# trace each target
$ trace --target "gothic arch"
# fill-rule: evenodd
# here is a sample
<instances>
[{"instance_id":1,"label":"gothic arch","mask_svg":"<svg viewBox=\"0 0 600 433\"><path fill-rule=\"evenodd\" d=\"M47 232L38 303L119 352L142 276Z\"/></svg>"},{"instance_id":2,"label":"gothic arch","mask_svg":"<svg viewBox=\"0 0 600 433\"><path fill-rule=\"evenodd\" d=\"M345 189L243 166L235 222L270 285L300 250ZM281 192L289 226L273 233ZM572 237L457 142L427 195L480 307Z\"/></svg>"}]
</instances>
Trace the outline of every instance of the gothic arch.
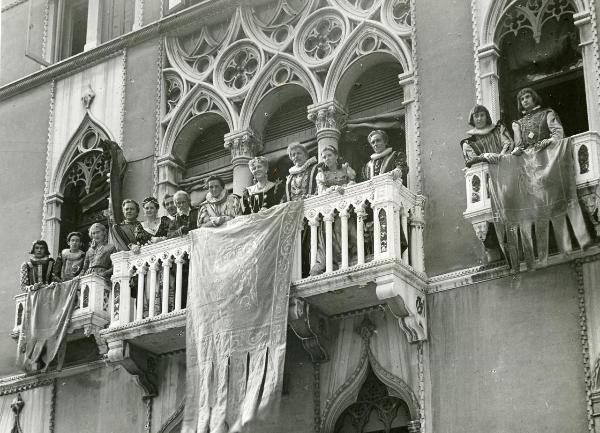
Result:
<instances>
[{"instance_id":1,"label":"gothic arch","mask_svg":"<svg viewBox=\"0 0 600 433\"><path fill-rule=\"evenodd\" d=\"M326 406L323 414L320 431L323 433L332 433L337 420L344 410L350 406L355 400L361 388L367 377L369 365L377 377L388 389L392 396L402 399L407 404L411 419L419 419L420 415L420 406L417 397L411 388L405 381L386 370L378 361L370 348L370 336L363 335L363 349L357 367L345 383L340 386Z\"/></svg>"},{"instance_id":2,"label":"gothic arch","mask_svg":"<svg viewBox=\"0 0 600 433\"><path fill-rule=\"evenodd\" d=\"M114 138L106 126L92 116L88 109L80 124L69 140L55 167L49 189L49 194L62 193L63 185L67 172L74 162L84 154L95 151L98 152L98 146L101 140L107 140L114 141Z\"/></svg>"},{"instance_id":3,"label":"gothic arch","mask_svg":"<svg viewBox=\"0 0 600 433\"><path fill-rule=\"evenodd\" d=\"M491 5L485 14L480 36L480 45L485 47L486 46L496 44L496 34L498 26L505 14L510 8L521 0L500 0L491 2ZM588 8L587 0L569 0L575 7L577 13L581 13L589 9Z\"/></svg>"},{"instance_id":4,"label":"gothic arch","mask_svg":"<svg viewBox=\"0 0 600 433\"><path fill-rule=\"evenodd\" d=\"M198 83L189 91L175 109L165 133L159 155L163 157L172 156L174 149L174 145L178 137L187 124L199 116L206 114L211 114L220 116L226 121L231 131L237 130L239 124L238 115L235 109L227 99L221 97L217 90L211 85L206 83Z\"/></svg>"},{"instance_id":5,"label":"gothic arch","mask_svg":"<svg viewBox=\"0 0 600 433\"><path fill-rule=\"evenodd\" d=\"M242 107L240 115L240 130L253 126L258 133L267 120L255 118L261 114L256 110L266 102L268 106L270 97L282 89L294 86L304 89L310 96L314 103L320 102L319 97L321 93L321 87L319 83L312 73L296 61L293 57L288 54L282 53L277 53L265 66L260 72L248 92L247 97Z\"/></svg>"},{"instance_id":6,"label":"gothic arch","mask_svg":"<svg viewBox=\"0 0 600 433\"><path fill-rule=\"evenodd\" d=\"M353 80L347 73L359 75L357 65L367 60L370 66L374 65L385 59L392 59L401 64L403 74L412 71L411 50L405 41L390 33L382 24L372 21L363 21L354 30L340 48L338 56L334 59L330 67L324 84L322 101L326 101L335 99L343 105Z\"/></svg>"}]
</instances>

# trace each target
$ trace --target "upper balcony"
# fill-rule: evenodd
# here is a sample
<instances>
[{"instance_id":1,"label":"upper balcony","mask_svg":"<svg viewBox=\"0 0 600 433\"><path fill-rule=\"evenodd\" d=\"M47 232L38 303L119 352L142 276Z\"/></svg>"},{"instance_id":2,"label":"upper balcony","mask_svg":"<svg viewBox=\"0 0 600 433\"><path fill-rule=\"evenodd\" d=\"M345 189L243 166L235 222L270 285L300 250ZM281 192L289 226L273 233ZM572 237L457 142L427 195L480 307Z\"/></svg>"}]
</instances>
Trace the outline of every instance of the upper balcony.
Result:
<instances>
[{"instance_id":1,"label":"upper balcony","mask_svg":"<svg viewBox=\"0 0 600 433\"><path fill-rule=\"evenodd\" d=\"M589 131L571 137L571 145L573 154L575 179L578 198L588 219L594 227L596 236L600 235L600 224L598 212L598 207L600 203L597 188L600 183L600 136L597 132ZM478 238L483 242L486 240L490 226L494 221L490 185L489 165L485 163L478 163L465 170L467 207L463 214L466 220L471 222ZM490 257L490 252L486 251L488 255L488 260L493 260L500 257L496 256Z\"/></svg>"},{"instance_id":2,"label":"upper balcony","mask_svg":"<svg viewBox=\"0 0 600 433\"><path fill-rule=\"evenodd\" d=\"M303 332L301 322L306 323L312 314L329 316L381 304L388 305L411 341L426 339L427 330L425 304L426 277L423 271L423 216L424 198L411 192L390 174L379 176L369 181L345 187L344 193L334 192L304 200L305 236L300 230L298 237L291 291L290 323L300 337ZM110 360L122 360L131 346L155 354L178 350L185 347L185 290L192 296L195 290L202 290L201 282L188 281L191 244L189 235L142 247L139 254L128 251L112 255L114 268L110 306L110 325L101 334L108 344ZM325 271L317 276L302 277L303 255L313 265L324 255ZM311 251L303 253L303 245ZM310 314L306 304L311 304Z\"/></svg>"}]
</instances>

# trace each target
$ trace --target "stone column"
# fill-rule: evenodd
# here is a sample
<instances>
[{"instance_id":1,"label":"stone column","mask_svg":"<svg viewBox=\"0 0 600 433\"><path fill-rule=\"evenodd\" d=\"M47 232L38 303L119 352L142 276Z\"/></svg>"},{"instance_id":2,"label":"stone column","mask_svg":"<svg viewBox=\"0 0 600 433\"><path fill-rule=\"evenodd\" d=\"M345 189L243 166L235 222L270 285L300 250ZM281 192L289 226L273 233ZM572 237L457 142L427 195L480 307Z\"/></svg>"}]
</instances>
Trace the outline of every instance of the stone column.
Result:
<instances>
[{"instance_id":1,"label":"stone column","mask_svg":"<svg viewBox=\"0 0 600 433\"><path fill-rule=\"evenodd\" d=\"M62 194L58 193L54 193L47 196L45 200L46 211L45 214L44 228L42 237L47 241L50 253L55 257L59 251L57 250L60 243L60 233L61 215L63 200Z\"/></svg>"},{"instance_id":2,"label":"stone column","mask_svg":"<svg viewBox=\"0 0 600 433\"><path fill-rule=\"evenodd\" d=\"M102 27L101 22L103 1L99 0L89 0L88 7L87 25L86 38L86 42L84 47L84 51L87 51L96 47L102 43L101 38Z\"/></svg>"},{"instance_id":3,"label":"stone column","mask_svg":"<svg viewBox=\"0 0 600 433\"><path fill-rule=\"evenodd\" d=\"M163 198L167 193L172 194L178 189L183 173L183 164L178 160L172 156L165 156L159 159L157 164L158 168L158 201L162 203Z\"/></svg>"},{"instance_id":4,"label":"stone column","mask_svg":"<svg viewBox=\"0 0 600 433\"><path fill-rule=\"evenodd\" d=\"M231 159L233 170L233 193L241 196L245 188L253 183L253 177L248 167L248 161L261 152L263 148L262 141L258 135L248 128L247 130L231 132L225 135L225 148L229 149L231 153Z\"/></svg>"},{"instance_id":5,"label":"stone column","mask_svg":"<svg viewBox=\"0 0 600 433\"><path fill-rule=\"evenodd\" d=\"M500 116L500 104L499 85L498 64L499 52L498 48L494 43L478 48L477 55L479 60L480 70L480 74L479 78L481 82L482 105L487 107L494 122L498 121Z\"/></svg>"},{"instance_id":6,"label":"stone column","mask_svg":"<svg viewBox=\"0 0 600 433\"><path fill-rule=\"evenodd\" d=\"M331 101L308 106L308 119L315 123L317 132L316 132L318 144L318 159L320 160L321 150L327 146L331 146L338 150L339 141L341 130L347 118L347 113L337 101Z\"/></svg>"},{"instance_id":7,"label":"stone column","mask_svg":"<svg viewBox=\"0 0 600 433\"><path fill-rule=\"evenodd\" d=\"M398 74L399 84L403 89L403 99L402 104L405 111L404 120L407 164L408 164L409 170L407 177L407 186L414 190L417 183L419 161L417 160L418 130L417 108L415 103L416 89L413 72Z\"/></svg>"},{"instance_id":8,"label":"stone column","mask_svg":"<svg viewBox=\"0 0 600 433\"><path fill-rule=\"evenodd\" d=\"M600 131L599 106L600 102L598 92L600 91L597 87L598 85L596 80L600 72L594 59L594 54L598 48L594 46L593 29L591 21L590 11L585 11L573 15L574 23L578 28L580 39L580 44L582 55L586 96L588 125L590 131Z\"/></svg>"}]
</instances>

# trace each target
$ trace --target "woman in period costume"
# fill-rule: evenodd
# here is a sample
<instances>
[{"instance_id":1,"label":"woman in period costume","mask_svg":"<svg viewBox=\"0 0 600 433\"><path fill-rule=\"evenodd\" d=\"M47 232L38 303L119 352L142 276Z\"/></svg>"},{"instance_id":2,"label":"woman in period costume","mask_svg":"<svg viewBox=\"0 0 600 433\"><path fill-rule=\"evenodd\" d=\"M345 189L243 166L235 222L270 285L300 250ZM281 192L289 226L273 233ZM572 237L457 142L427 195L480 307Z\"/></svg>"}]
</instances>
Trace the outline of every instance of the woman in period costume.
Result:
<instances>
[{"instance_id":1,"label":"woman in period costume","mask_svg":"<svg viewBox=\"0 0 600 433\"><path fill-rule=\"evenodd\" d=\"M67 237L69 248L63 249L57 258L55 268L55 274L54 276L57 281L67 281L73 279L81 273L85 256L85 252L81 250L82 242L82 234L78 232L71 232Z\"/></svg>"},{"instance_id":2,"label":"woman in period costume","mask_svg":"<svg viewBox=\"0 0 600 433\"><path fill-rule=\"evenodd\" d=\"M479 105L475 105L469 115L469 124L473 127L467 132L468 138L461 141L461 146L467 167L480 162L497 163L499 155L509 154L513 148L513 140L505 127L500 121L495 124L492 123L490 114L486 107Z\"/></svg>"},{"instance_id":3,"label":"woman in period costume","mask_svg":"<svg viewBox=\"0 0 600 433\"><path fill-rule=\"evenodd\" d=\"M100 223L94 223L89 230L89 235L92 240L90 247L86 253L81 275L96 274L106 279L110 279L112 275L113 269L111 258L111 254L117 252L115 246L108 242L107 230L105 226Z\"/></svg>"},{"instance_id":4,"label":"woman in period costume","mask_svg":"<svg viewBox=\"0 0 600 433\"><path fill-rule=\"evenodd\" d=\"M125 199L122 203L122 210L124 218L124 221L118 224L113 224L111 227L111 240L119 251L126 251L131 249L133 245L138 245L135 234L136 230L142 229L141 224L137 219L140 211L140 206L135 200L129 199Z\"/></svg>"},{"instance_id":5,"label":"woman in period costume","mask_svg":"<svg viewBox=\"0 0 600 433\"><path fill-rule=\"evenodd\" d=\"M55 264L55 260L51 258L48 246L44 240L39 240L33 243L30 253L30 259L21 265L20 273L21 287L23 291L37 290L49 284L53 281L53 272Z\"/></svg>"},{"instance_id":6,"label":"woman in period costume","mask_svg":"<svg viewBox=\"0 0 600 433\"><path fill-rule=\"evenodd\" d=\"M227 194L224 180L218 176L210 176L207 181L208 191L206 198L199 206L197 225L199 227L217 227L241 214L241 206L237 197L233 195Z\"/></svg>"},{"instance_id":7,"label":"woman in period costume","mask_svg":"<svg viewBox=\"0 0 600 433\"><path fill-rule=\"evenodd\" d=\"M564 138L564 131L559 118L555 111L549 108L543 109L541 107L542 99L532 88L524 88L517 93L517 102L519 110L524 116L512 123L515 142L515 148L512 153L514 155L520 155L526 149L532 149L536 151L542 150L551 144L555 144Z\"/></svg>"},{"instance_id":8,"label":"woman in period costume","mask_svg":"<svg viewBox=\"0 0 600 433\"><path fill-rule=\"evenodd\" d=\"M255 179L255 184L246 188L243 193L242 202L242 206L243 214L257 213L262 209L267 209L280 203L285 192L282 182L278 180L274 182L268 180L268 171L269 165L268 160L263 156L252 158L248 163L249 168Z\"/></svg>"},{"instance_id":9,"label":"woman in period costume","mask_svg":"<svg viewBox=\"0 0 600 433\"><path fill-rule=\"evenodd\" d=\"M146 219L134 227L134 234L137 245L145 245L151 243L155 243L166 239L171 219L167 216L158 217L159 203L157 199L153 197L148 197L143 200L142 205Z\"/></svg>"},{"instance_id":10,"label":"woman in period costume","mask_svg":"<svg viewBox=\"0 0 600 433\"><path fill-rule=\"evenodd\" d=\"M289 170L289 174L286 180L286 201L294 201L303 199L315 194L316 189L317 162L315 157L309 157L309 154L305 147L298 142L293 142L288 146L287 151L289 157L294 165Z\"/></svg>"},{"instance_id":11,"label":"woman in period costume","mask_svg":"<svg viewBox=\"0 0 600 433\"><path fill-rule=\"evenodd\" d=\"M321 150L321 158L322 162L318 164L318 173L316 177L318 195L331 193L344 194L344 186L355 184L356 173L348 164L343 162L340 158L337 149L331 146L327 146ZM324 224L321 224L321 228L319 232L318 243L317 261L310 271L310 275L317 275L325 271L326 267ZM339 217L334 218L332 238L333 242L332 249L334 267L341 261L341 221ZM350 255L355 251L356 245L356 224L354 219L348 219L348 241L349 249L348 254Z\"/></svg>"},{"instance_id":12,"label":"woman in period costume","mask_svg":"<svg viewBox=\"0 0 600 433\"><path fill-rule=\"evenodd\" d=\"M378 175L390 172L392 172L395 179L401 179L407 175L409 169L406 160L406 156L402 153L398 151L394 151L391 147L388 147L389 140L386 132L382 130L372 130L368 136L368 141L372 148L374 153L370 156L370 160L364 165L362 174L364 180L369 180Z\"/></svg>"}]
</instances>

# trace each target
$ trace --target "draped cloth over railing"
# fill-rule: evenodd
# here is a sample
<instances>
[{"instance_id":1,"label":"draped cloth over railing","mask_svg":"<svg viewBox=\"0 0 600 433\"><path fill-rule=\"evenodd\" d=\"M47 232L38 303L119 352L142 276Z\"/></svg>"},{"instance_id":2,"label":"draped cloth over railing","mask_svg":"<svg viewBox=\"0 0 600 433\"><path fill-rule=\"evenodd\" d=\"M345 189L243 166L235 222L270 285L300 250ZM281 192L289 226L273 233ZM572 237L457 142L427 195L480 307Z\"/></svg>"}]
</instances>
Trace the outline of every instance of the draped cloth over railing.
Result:
<instances>
[{"instance_id":1,"label":"draped cloth over railing","mask_svg":"<svg viewBox=\"0 0 600 433\"><path fill-rule=\"evenodd\" d=\"M223 433L231 431L243 431L261 415L273 415L281 390L286 337L288 299L295 243L302 218L302 202L291 202L244 217L239 217L218 228L205 228L191 232L192 244L190 259L190 290L187 307L187 376L186 402L182 433Z\"/></svg>"},{"instance_id":2,"label":"draped cloth over railing","mask_svg":"<svg viewBox=\"0 0 600 433\"><path fill-rule=\"evenodd\" d=\"M551 222L557 244L563 253L573 251L569 224L580 247L585 248L591 241L578 200L575 181L574 164L569 139L565 139L556 144L552 144L540 151L527 150L520 156L507 155L500 157L499 164L489 164L492 205L496 229L501 246L514 269L519 267L519 235L526 262L531 269L534 265L535 253L540 264L546 263L548 254L549 226Z\"/></svg>"},{"instance_id":3,"label":"draped cloth over railing","mask_svg":"<svg viewBox=\"0 0 600 433\"><path fill-rule=\"evenodd\" d=\"M63 283L54 283L35 291L28 292L25 305L22 328L17 351L17 363L26 370L32 370L34 363L41 359L45 364L44 371L56 355L65 337L73 311L75 296L80 285L78 277L74 279Z\"/></svg>"}]
</instances>

